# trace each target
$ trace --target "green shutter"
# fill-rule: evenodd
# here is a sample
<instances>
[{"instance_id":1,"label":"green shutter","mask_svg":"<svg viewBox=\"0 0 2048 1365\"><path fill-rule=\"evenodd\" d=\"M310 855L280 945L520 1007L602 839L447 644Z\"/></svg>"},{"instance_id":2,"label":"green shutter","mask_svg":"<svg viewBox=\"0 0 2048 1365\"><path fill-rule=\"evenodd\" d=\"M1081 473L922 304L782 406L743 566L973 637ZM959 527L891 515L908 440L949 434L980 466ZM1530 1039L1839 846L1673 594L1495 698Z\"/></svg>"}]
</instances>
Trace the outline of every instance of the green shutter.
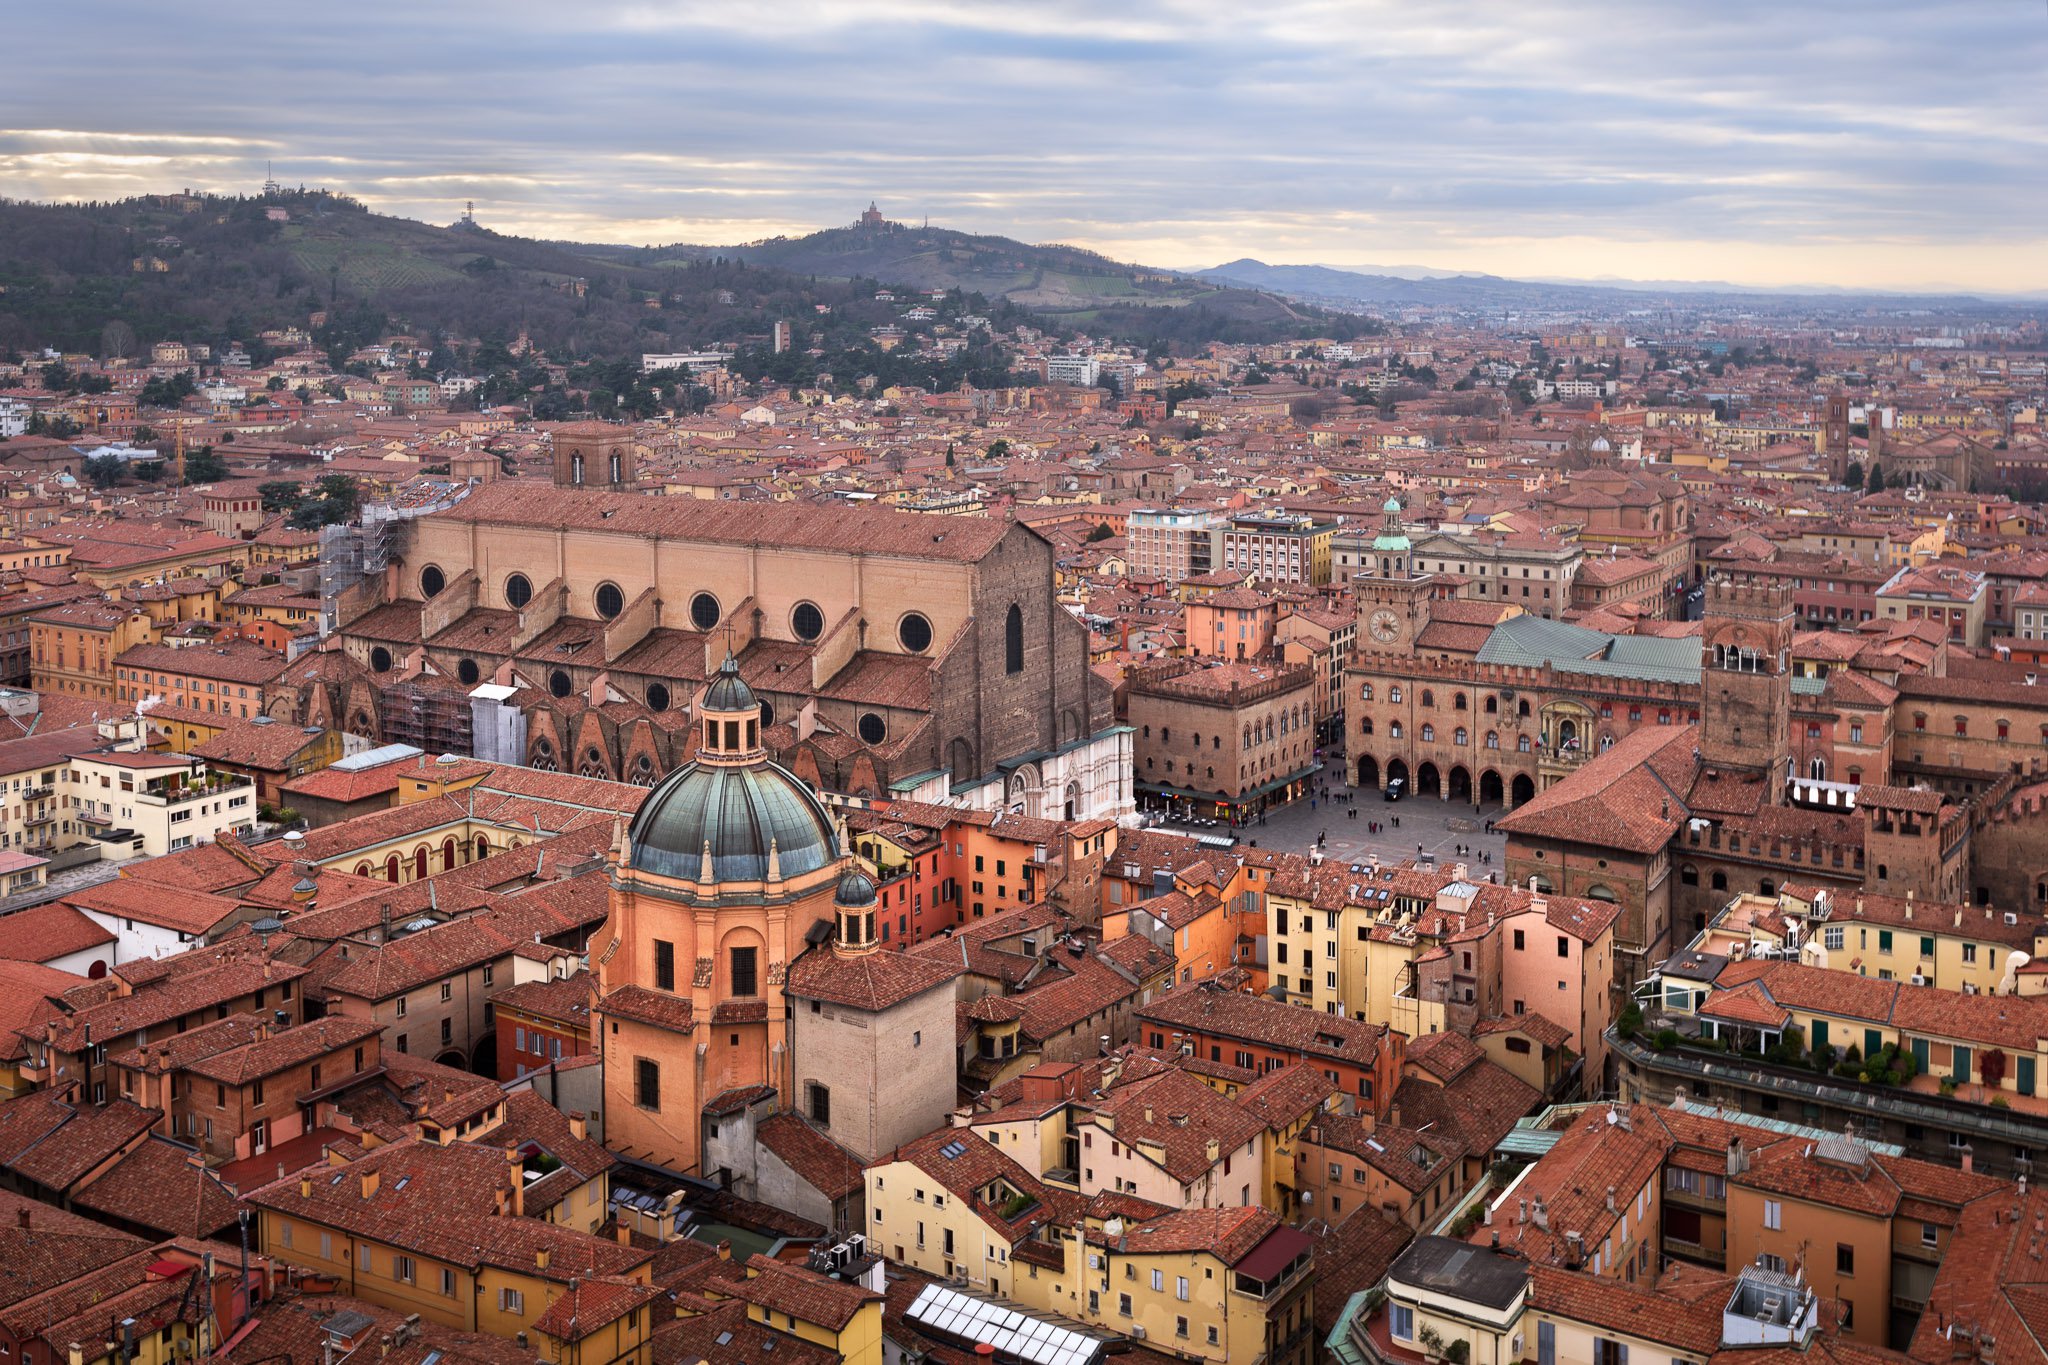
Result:
<instances>
[{"instance_id":1,"label":"green shutter","mask_svg":"<svg viewBox=\"0 0 2048 1365\"><path fill-rule=\"evenodd\" d=\"M1824 1019L1817 1018L1813 1021L1812 1028L1811 1048L1816 1050L1829 1045L1829 1022Z\"/></svg>"},{"instance_id":2,"label":"green shutter","mask_svg":"<svg viewBox=\"0 0 2048 1365\"><path fill-rule=\"evenodd\" d=\"M2015 1080L2018 1093L2031 1096L2035 1093L2036 1079L2036 1060L2031 1056L2021 1056L2016 1059Z\"/></svg>"}]
</instances>

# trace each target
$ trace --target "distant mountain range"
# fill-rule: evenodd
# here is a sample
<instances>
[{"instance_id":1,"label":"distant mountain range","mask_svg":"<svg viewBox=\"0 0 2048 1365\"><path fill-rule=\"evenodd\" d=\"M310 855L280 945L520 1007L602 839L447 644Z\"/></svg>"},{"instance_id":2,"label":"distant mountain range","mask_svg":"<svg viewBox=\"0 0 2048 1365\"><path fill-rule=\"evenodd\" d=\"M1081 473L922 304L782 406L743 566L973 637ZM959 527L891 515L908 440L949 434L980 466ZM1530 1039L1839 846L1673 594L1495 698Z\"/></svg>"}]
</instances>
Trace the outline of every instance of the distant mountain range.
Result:
<instances>
[{"instance_id":1,"label":"distant mountain range","mask_svg":"<svg viewBox=\"0 0 2048 1365\"><path fill-rule=\"evenodd\" d=\"M1909 302L1930 307L2022 305L2039 295L2018 295L1987 300L1967 293L1921 293L1845 289L1825 286L1779 289L1709 281L1611 281L1556 279L1514 280L1486 274L1435 271L1424 267L1388 267L1385 274L1319 265L1274 265L1250 258L1243 258L1193 273L1202 279L1264 290L1331 307L1427 306L1491 310L1514 309L1637 309L1655 307L1661 298L1693 306L1718 299L1809 308L1822 299L1834 305L1852 302Z\"/></svg>"}]
</instances>

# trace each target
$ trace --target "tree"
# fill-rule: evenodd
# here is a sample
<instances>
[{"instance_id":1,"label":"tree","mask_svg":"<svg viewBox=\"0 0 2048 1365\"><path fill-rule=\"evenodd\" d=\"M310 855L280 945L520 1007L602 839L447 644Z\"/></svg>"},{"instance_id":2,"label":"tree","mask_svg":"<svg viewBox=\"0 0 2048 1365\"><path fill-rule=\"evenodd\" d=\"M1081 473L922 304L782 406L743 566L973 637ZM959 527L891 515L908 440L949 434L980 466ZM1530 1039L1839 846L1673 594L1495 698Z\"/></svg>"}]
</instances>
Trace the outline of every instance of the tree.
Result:
<instances>
[{"instance_id":1,"label":"tree","mask_svg":"<svg viewBox=\"0 0 2048 1365\"><path fill-rule=\"evenodd\" d=\"M280 375L272 375L266 382L266 390L273 393L283 391L286 387L286 381Z\"/></svg>"},{"instance_id":2,"label":"tree","mask_svg":"<svg viewBox=\"0 0 2048 1365\"><path fill-rule=\"evenodd\" d=\"M210 444L189 453L185 460L184 483L188 485L221 481L227 477L227 470L224 462Z\"/></svg>"},{"instance_id":3,"label":"tree","mask_svg":"<svg viewBox=\"0 0 2048 1365\"><path fill-rule=\"evenodd\" d=\"M1093 543L1112 538L1117 534L1110 525L1104 523L1096 526L1085 538L1088 543Z\"/></svg>"},{"instance_id":4,"label":"tree","mask_svg":"<svg viewBox=\"0 0 2048 1365\"><path fill-rule=\"evenodd\" d=\"M997 438L986 448L985 455L991 459L1000 459L1006 457L1009 451L1009 442L1003 438Z\"/></svg>"},{"instance_id":5,"label":"tree","mask_svg":"<svg viewBox=\"0 0 2048 1365\"><path fill-rule=\"evenodd\" d=\"M103 489L111 487L122 480L125 470L125 463L118 455L91 456L84 462L83 471L87 479L94 487Z\"/></svg>"},{"instance_id":6,"label":"tree","mask_svg":"<svg viewBox=\"0 0 2048 1365\"><path fill-rule=\"evenodd\" d=\"M1864 486L1866 475L1860 462L1852 459L1846 463L1844 481L1845 486L1851 488L1858 488Z\"/></svg>"},{"instance_id":7,"label":"tree","mask_svg":"<svg viewBox=\"0 0 2048 1365\"><path fill-rule=\"evenodd\" d=\"M1885 481L1881 465L1873 461L1869 468L1866 492L1873 494L1881 492L1885 487Z\"/></svg>"},{"instance_id":8,"label":"tree","mask_svg":"<svg viewBox=\"0 0 2048 1365\"><path fill-rule=\"evenodd\" d=\"M118 319L108 322L102 329L100 343L100 354L104 360L124 359L133 353L136 343L135 333L127 323Z\"/></svg>"},{"instance_id":9,"label":"tree","mask_svg":"<svg viewBox=\"0 0 2048 1365\"><path fill-rule=\"evenodd\" d=\"M2007 1059L2005 1052L1993 1047L1980 1053L1978 1059L1979 1075L1982 1082L1986 1087L1994 1090L2000 1087L2006 1073Z\"/></svg>"},{"instance_id":10,"label":"tree","mask_svg":"<svg viewBox=\"0 0 2048 1365\"><path fill-rule=\"evenodd\" d=\"M260 484L258 490L264 512L282 511L295 506L300 499L302 492L301 486L293 480L274 480Z\"/></svg>"},{"instance_id":11,"label":"tree","mask_svg":"<svg viewBox=\"0 0 2048 1365\"><path fill-rule=\"evenodd\" d=\"M946 468L952 468L956 467L955 447L950 442L946 450L945 462Z\"/></svg>"}]
</instances>

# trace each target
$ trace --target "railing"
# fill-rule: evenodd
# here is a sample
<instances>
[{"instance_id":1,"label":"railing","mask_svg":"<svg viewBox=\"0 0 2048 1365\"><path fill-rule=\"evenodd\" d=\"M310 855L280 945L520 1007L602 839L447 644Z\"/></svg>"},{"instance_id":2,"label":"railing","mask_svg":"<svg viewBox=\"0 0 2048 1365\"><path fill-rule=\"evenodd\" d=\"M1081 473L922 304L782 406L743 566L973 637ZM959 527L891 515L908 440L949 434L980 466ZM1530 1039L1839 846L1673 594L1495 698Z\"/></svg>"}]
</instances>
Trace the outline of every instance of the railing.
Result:
<instances>
[{"instance_id":1,"label":"railing","mask_svg":"<svg viewBox=\"0 0 2048 1365\"><path fill-rule=\"evenodd\" d=\"M1759 1061L1722 1062L1677 1051L1659 1052L1623 1038L1612 1029L1605 1035L1609 1045L1635 1065L1648 1070L1678 1073L1781 1096L1788 1095L1864 1115L1867 1122L1881 1122L1887 1119L1949 1131L1964 1131L2029 1148L2048 1145L2048 1119L2026 1119L2010 1111L1966 1102L1937 1102L1931 1097L1886 1086L1850 1087L1803 1078L1800 1070Z\"/></svg>"}]
</instances>

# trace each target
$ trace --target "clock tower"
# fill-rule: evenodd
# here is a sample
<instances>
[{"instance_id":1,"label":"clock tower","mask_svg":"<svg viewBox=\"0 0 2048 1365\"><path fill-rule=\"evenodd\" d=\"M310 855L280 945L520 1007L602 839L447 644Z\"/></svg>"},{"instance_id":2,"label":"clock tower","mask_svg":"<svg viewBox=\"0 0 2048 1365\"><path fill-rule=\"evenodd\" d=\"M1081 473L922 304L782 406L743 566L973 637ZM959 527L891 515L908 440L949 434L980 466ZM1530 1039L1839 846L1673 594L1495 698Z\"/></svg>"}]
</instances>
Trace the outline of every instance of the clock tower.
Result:
<instances>
[{"instance_id":1,"label":"clock tower","mask_svg":"<svg viewBox=\"0 0 2048 1365\"><path fill-rule=\"evenodd\" d=\"M1364 569L1352 579L1360 607L1356 647L1361 651L1412 653L1418 636L1429 619L1427 603L1434 589L1429 577L1416 574L1410 539L1403 524L1401 503L1391 496L1383 506L1383 524Z\"/></svg>"}]
</instances>

